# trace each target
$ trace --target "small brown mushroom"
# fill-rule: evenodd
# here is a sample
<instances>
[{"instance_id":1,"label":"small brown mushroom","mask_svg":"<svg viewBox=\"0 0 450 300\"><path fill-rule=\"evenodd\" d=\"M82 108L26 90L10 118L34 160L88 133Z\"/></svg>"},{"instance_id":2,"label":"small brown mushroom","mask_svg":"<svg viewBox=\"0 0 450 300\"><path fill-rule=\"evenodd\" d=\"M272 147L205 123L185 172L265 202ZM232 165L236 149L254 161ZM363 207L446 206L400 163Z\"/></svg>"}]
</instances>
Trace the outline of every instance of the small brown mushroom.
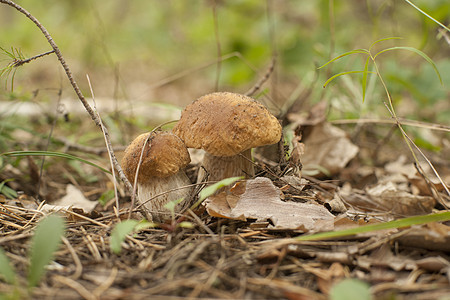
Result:
<instances>
[{"instance_id":1,"label":"small brown mushroom","mask_svg":"<svg viewBox=\"0 0 450 300\"><path fill-rule=\"evenodd\" d=\"M168 132L158 131L157 132L141 134L126 148L121 164L125 174L132 184L134 183L137 168L144 143L148 140L144 152L137 180L137 199L139 203L143 205L146 216L149 220L160 221L164 219L164 215L169 216L169 211L163 207L168 202L182 198L187 199L190 193L190 188L176 189L191 184L183 170L190 161L190 157L186 147L182 140L174 134ZM179 204L176 208L177 212L183 207ZM161 192L166 194L158 196Z\"/></svg>"},{"instance_id":2,"label":"small brown mushroom","mask_svg":"<svg viewBox=\"0 0 450 300\"><path fill-rule=\"evenodd\" d=\"M182 113L180 120L173 129L173 133L179 136L185 143L188 148L202 149L206 151L203 162L203 166L209 174L209 180L220 180L228 177L241 176L250 177L254 176L254 168L251 155L251 148L277 143L281 138L281 127L278 121L263 105L251 98L243 95L226 92L218 92L203 96L187 106ZM203 179L200 171L199 180Z\"/></svg>"}]
</instances>

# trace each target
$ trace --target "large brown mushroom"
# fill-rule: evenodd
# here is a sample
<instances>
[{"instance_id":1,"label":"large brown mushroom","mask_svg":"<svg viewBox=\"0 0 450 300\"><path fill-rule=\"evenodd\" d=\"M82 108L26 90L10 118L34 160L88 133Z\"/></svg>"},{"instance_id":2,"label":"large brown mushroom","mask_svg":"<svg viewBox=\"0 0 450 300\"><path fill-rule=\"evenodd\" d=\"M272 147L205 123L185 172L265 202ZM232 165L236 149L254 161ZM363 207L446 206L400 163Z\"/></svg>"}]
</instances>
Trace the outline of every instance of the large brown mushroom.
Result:
<instances>
[{"instance_id":1,"label":"large brown mushroom","mask_svg":"<svg viewBox=\"0 0 450 300\"><path fill-rule=\"evenodd\" d=\"M134 183L137 168L144 143L148 140L144 152L137 179L137 201L142 204L147 218L151 220L160 221L170 214L168 210L164 208L165 204L171 201L189 197L190 189L186 188L178 189L181 187L190 185L190 182L183 170L190 162L190 157L186 147L182 140L177 136L169 132L158 131L156 132L140 134L126 149L121 164L125 174L132 184ZM183 206L180 204L176 208L177 212Z\"/></svg>"},{"instance_id":2,"label":"large brown mushroom","mask_svg":"<svg viewBox=\"0 0 450 300\"><path fill-rule=\"evenodd\" d=\"M209 174L209 180L219 180L230 177L239 176L250 177L254 176L254 168L251 155L251 148L277 143L281 138L281 127L278 120L260 103L249 97L235 93L223 92L218 92L203 96L187 106L182 113L180 120L173 129L173 133L180 137L188 148L205 149L205 155L202 164ZM201 180L201 172L198 179Z\"/></svg>"}]
</instances>

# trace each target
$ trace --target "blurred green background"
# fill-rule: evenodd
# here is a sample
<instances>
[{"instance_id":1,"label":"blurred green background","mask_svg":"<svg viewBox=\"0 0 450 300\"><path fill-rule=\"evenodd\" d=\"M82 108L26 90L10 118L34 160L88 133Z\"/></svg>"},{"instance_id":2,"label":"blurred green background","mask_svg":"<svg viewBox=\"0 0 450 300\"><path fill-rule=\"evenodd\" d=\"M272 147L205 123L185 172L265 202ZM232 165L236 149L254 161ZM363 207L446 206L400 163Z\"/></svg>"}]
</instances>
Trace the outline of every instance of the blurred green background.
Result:
<instances>
[{"instance_id":1,"label":"blurred green background","mask_svg":"<svg viewBox=\"0 0 450 300\"><path fill-rule=\"evenodd\" d=\"M383 42L374 47L376 51L393 46L409 46L423 51L435 61L445 83L441 85L432 67L420 56L404 51L389 52L378 57L380 69L397 106L399 116L419 120L447 124L450 119L449 102L450 70L450 47L439 30L439 26L404 1L353 0L349 1L249 0L184 1L136 0L132 1L64 0L22 0L17 2L31 13L46 27L61 50L85 95L90 96L86 73L90 77L96 98L103 101L99 108L108 125L117 131L118 142L126 142L130 137L118 134L128 127L123 123L144 129L165 119L169 119L187 104L202 95L214 91L216 87L217 71L220 70L218 90L245 93L268 71L274 53L276 57L275 71L256 96L275 113L280 113L296 100L305 111L310 104L326 99L331 106L329 119L369 117L390 118L382 102L387 99L381 86L374 76L369 76L367 96L363 104L361 84L362 74L349 75L336 79L325 90L321 87L328 77L340 72L364 69L365 56L359 55L349 56L318 71L317 67L324 64L331 58L349 50L369 47L375 40L396 36L404 39ZM62 89L62 97L82 110L55 56L51 55L21 67L15 74L12 91L12 73L1 78L0 103L32 102L41 108L44 103L50 103L51 110L42 109L53 115L59 95L57 90ZM50 46L34 24L12 8L2 4L0 8L0 46L5 49L18 48L26 58L51 50ZM450 2L446 0L416 0L415 4L444 24L450 24ZM0 55L0 66L4 67L11 61L6 55ZM220 55L228 57L218 66L216 62L220 43ZM74 108L67 104L69 114ZM20 107L13 114L20 114Z\"/></svg>"}]
</instances>

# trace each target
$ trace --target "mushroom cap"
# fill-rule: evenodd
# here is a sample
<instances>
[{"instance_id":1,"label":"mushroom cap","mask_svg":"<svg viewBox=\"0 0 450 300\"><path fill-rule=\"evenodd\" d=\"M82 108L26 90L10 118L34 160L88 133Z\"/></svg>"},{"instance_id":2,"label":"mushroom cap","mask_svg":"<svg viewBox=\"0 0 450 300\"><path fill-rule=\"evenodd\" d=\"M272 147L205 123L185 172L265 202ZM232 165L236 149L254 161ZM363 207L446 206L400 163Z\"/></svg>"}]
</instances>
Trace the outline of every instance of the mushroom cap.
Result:
<instances>
[{"instance_id":1,"label":"mushroom cap","mask_svg":"<svg viewBox=\"0 0 450 300\"><path fill-rule=\"evenodd\" d=\"M248 149L260 146L277 143L281 138L281 127L277 119L261 104L252 98L239 94L227 92L218 92L205 95L188 105L182 113L180 120L173 129L173 133L180 137L185 143L187 147L192 148L203 149L212 155L217 156L229 156L236 155Z\"/></svg>"},{"instance_id":2,"label":"mushroom cap","mask_svg":"<svg viewBox=\"0 0 450 300\"><path fill-rule=\"evenodd\" d=\"M190 161L190 157L186 147L182 140L177 136L169 132L158 131L152 133L146 146L143 154L142 163L139 169L138 182L142 184L146 182L152 177L165 178L177 173L187 165ZM126 149L122 160L121 165L127 178L133 184L143 145L149 136L149 133L144 133L135 138L132 142Z\"/></svg>"}]
</instances>

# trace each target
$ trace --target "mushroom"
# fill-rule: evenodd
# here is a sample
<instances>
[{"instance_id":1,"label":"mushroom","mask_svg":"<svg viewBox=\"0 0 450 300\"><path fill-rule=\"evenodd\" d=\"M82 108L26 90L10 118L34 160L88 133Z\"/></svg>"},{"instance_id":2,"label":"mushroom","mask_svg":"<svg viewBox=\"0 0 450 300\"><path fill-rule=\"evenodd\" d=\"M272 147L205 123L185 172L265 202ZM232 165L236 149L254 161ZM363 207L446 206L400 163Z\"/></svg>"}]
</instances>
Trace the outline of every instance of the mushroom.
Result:
<instances>
[{"instance_id":1,"label":"mushroom","mask_svg":"<svg viewBox=\"0 0 450 300\"><path fill-rule=\"evenodd\" d=\"M138 203L142 204L147 218L156 221L162 221L165 214L169 215L169 211L163 207L168 202L182 198L187 199L190 193L190 189L186 188L180 189L176 189L191 184L187 176L182 169L185 168L190 161L190 157L186 147L182 140L175 135L169 132L157 131L158 132L145 133L138 136L126 149L121 164L125 174L132 184L134 183L137 167L140 160L142 149L147 139L149 139L144 150L137 180L137 197ZM176 207L176 211L180 211L183 205L179 204Z\"/></svg>"},{"instance_id":2,"label":"mushroom","mask_svg":"<svg viewBox=\"0 0 450 300\"><path fill-rule=\"evenodd\" d=\"M213 181L235 176L254 177L254 168L251 155L251 148L277 143L281 138L281 127L279 121L261 104L252 98L239 94L227 92L216 92L201 97L186 107L182 113L179 121L173 129L172 132L181 138L188 148L204 149L205 153L202 165L209 174L209 180ZM198 179L202 181L203 173L200 169Z\"/></svg>"}]
</instances>

